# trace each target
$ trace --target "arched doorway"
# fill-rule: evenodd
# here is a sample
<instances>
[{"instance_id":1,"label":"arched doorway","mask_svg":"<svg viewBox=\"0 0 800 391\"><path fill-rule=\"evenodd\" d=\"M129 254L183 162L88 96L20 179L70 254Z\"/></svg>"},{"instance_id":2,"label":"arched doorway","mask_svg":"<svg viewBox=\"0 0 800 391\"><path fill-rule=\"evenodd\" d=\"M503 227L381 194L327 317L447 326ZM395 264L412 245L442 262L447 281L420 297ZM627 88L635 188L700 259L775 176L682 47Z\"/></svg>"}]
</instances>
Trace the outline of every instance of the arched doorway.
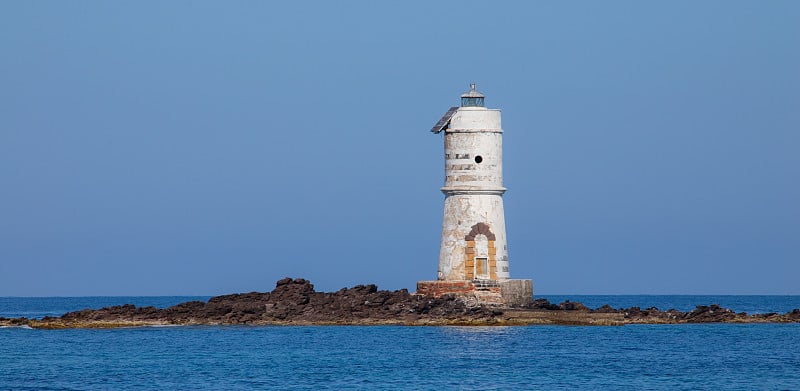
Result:
<instances>
[{"instance_id":1,"label":"arched doorway","mask_svg":"<svg viewBox=\"0 0 800 391\"><path fill-rule=\"evenodd\" d=\"M466 279L471 280L475 279L484 280L489 279L496 280L496 254L495 243L496 237L491 231L490 227L484 223L478 223L471 227L470 233L466 235L465 239L466 243L465 260L465 275Z\"/></svg>"}]
</instances>

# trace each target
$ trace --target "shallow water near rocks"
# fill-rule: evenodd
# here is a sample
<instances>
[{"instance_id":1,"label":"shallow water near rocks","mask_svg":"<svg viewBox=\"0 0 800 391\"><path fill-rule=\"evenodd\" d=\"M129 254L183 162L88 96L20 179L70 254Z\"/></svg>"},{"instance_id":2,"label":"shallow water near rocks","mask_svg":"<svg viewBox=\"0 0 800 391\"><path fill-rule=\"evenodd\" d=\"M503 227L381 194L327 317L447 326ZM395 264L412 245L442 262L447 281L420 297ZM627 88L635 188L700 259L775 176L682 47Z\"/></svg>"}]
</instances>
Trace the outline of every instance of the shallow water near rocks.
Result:
<instances>
[{"instance_id":1,"label":"shallow water near rocks","mask_svg":"<svg viewBox=\"0 0 800 391\"><path fill-rule=\"evenodd\" d=\"M576 327L552 326L508 327L404 327L390 326L244 327L153 327L104 330L38 330L18 328L0 328L0 389L287 389L585 389L800 389L800 324L703 324L699 325L630 325L622 327ZM8 316L4 307L0 316Z\"/></svg>"}]
</instances>

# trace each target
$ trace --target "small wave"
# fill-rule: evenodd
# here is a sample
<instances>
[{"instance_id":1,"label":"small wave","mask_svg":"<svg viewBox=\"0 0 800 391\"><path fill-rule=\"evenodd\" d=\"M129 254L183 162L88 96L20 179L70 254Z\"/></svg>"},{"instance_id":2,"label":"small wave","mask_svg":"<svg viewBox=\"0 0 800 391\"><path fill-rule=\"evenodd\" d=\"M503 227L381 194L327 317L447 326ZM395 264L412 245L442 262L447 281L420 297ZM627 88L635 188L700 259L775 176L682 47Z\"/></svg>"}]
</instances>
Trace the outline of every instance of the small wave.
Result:
<instances>
[{"instance_id":1,"label":"small wave","mask_svg":"<svg viewBox=\"0 0 800 391\"><path fill-rule=\"evenodd\" d=\"M13 325L11 326L0 326L0 329L5 328L12 328L27 329L32 330L33 328L28 325Z\"/></svg>"}]
</instances>

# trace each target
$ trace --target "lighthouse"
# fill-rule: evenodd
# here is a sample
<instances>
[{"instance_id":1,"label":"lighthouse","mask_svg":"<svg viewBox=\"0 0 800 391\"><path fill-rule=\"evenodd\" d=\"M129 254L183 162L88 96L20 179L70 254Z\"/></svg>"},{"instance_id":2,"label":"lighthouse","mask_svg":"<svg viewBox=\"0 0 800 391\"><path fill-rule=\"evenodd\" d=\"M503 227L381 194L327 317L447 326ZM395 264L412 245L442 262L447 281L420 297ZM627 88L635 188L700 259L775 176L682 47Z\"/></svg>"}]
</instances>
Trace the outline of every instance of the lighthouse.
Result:
<instances>
[{"instance_id":1,"label":"lighthouse","mask_svg":"<svg viewBox=\"0 0 800 391\"><path fill-rule=\"evenodd\" d=\"M502 163L502 141L501 110L485 108L485 96L476 90L476 84L470 84L470 90L461 95L461 107L451 107L430 131L436 134L444 133L444 161L445 165L444 186L440 189L444 196L444 208L437 276L436 281L418 281L417 292L437 297L446 294L451 294L473 298L482 303L506 305L518 305L532 301L532 280L514 280L510 279L508 248L504 214L503 195L507 189L503 186Z\"/></svg>"}]
</instances>

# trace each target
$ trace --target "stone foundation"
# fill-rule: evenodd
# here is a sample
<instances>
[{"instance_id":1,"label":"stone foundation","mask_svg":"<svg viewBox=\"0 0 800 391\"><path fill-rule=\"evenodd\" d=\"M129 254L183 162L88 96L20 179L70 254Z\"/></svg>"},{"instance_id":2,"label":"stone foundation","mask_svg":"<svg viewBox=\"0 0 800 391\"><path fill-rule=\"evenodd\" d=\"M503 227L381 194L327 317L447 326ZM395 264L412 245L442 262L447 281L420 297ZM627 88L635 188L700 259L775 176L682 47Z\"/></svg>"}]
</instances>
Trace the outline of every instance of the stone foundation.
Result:
<instances>
[{"instance_id":1,"label":"stone foundation","mask_svg":"<svg viewBox=\"0 0 800 391\"><path fill-rule=\"evenodd\" d=\"M469 280L450 280L446 281L440 280L435 281L418 281L416 293L421 295L430 296L438 298L445 294L466 295L470 295L476 290L474 284Z\"/></svg>"},{"instance_id":2,"label":"stone foundation","mask_svg":"<svg viewBox=\"0 0 800 391\"><path fill-rule=\"evenodd\" d=\"M516 306L528 304L533 301L533 291L532 280L507 280L452 280L418 281L416 293L437 298L447 294L464 297L470 299L474 298L479 303L484 304L510 306Z\"/></svg>"},{"instance_id":3,"label":"stone foundation","mask_svg":"<svg viewBox=\"0 0 800 391\"><path fill-rule=\"evenodd\" d=\"M500 282L501 294L506 304L506 305L513 306L526 305L532 302L533 298L533 284L531 279L508 279Z\"/></svg>"}]
</instances>

